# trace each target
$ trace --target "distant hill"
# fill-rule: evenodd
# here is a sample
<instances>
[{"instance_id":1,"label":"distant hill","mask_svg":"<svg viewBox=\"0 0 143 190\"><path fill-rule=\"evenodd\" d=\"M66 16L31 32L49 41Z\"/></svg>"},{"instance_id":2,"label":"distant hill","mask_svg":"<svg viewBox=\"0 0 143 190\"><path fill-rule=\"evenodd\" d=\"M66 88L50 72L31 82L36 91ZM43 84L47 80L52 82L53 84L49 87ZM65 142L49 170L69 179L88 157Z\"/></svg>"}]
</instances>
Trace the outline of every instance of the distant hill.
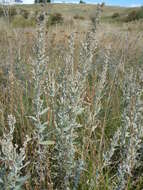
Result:
<instances>
[{"instance_id":1,"label":"distant hill","mask_svg":"<svg viewBox=\"0 0 143 190\"><path fill-rule=\"evenodd\" d=\"M86 20L88 20L91 16L95 14L96 9L97 5L93 4L76 4L70 3L72 4L63 3L49 3L51 4L47 4L47 12L52 13L61 13L63 17L68 18L72 18L75 16L83 18ZM111 18L111 21L113 21L112 17L114 13L116 13L115 15L119 14L121 18L126 16L128 14L133 10L139 10L139 6L138 8L131 8L116 6L104 6L103 8L102 17L105 21L109 21ZM0 0L1 3L5 3L17 4L19 5L15 5L22 8L28 11L36 11L41 8L41 5L32 4L30 5L22 5L28 0ZM53 0L51 1L53 2ZM116 20L115 18L114 20Z\"/></svg>"}]
</instances>

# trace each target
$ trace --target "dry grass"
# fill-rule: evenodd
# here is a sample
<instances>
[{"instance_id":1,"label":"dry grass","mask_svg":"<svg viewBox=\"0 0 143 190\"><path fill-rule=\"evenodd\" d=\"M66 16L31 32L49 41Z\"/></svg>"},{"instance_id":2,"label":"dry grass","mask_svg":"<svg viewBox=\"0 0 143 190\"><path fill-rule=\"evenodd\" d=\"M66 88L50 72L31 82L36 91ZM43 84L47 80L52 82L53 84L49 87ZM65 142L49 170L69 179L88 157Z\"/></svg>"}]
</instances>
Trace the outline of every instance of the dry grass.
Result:
<instances>
[{"instance_id":1,"label":"dry grass","mask_svg":"<svg viewBox=\"0 0 143 190\"><path fill-rule=\"evenodd\" d=\"M17 152L17 159L24 154L24 156L21 161L22 168L18 167L18 172L14 174L14 178L21 176L30 176L29 179L25 178L20 185L20 189L30 190L53 189L63 190L67 189L80 190L93 190L116 189L131 190L135 189L139 190L143 188L142 168L136 161L142 164L142 158L138 153L142 155L141 146L143 134L141 113L142 115L142 79L143 42L142 21L125 24L121 23L104 22L104 18L98 25L95 32L90 17L95 15L96 5L78 5L52 4L47 7L48 12L53 13L62 13L65 21L61 24L53 25L47 28L45 24L40 23L37 30L36 26L15 27L4 18L0 18L0 127L1 143L2 147L1 156L5 158L0 161L1 170L0 177L13 174L14 162L11 168L9 159L5 153L2 142L6 136L6 131L8 131L8 141L12 149ZM117 7L103 7L102 17L110 16L115 12L125 13L126 9ZM24 8L31 12L42 9L40 6L17 6L19 8ZM22 149L26 134L28 134L30 138ZM1 189L10 187L0 181ZM76 14L85 18L83 19L73 19ZM9 124L8 118L15 118L13 124ZM16 187L11 176L9 183ZM10 125L14 130L11 134L9 129ZM17 143L18 148L14 147ZM25 166L24 163L30 163Z\"/></svg>"}]
</instances>

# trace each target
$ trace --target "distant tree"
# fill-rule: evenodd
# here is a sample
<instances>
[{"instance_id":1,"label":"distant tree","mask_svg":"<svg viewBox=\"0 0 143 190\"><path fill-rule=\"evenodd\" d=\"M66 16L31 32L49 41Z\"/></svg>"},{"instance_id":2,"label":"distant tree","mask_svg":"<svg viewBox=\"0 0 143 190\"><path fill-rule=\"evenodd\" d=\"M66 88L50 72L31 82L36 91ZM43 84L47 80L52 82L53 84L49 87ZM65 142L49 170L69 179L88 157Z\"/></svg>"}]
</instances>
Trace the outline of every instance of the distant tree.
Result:
<instances>
[{"instance_id":1,"label":"distant tree","mask_svg":"<svg viewBox=\"0 0 143 190\"><path fill-rule=\"evenodd\" d=\"M117 12L113 13L112 16L113 20L115 18L119 18L120 16L121 15Z\"/></svg>"},{"instance_id":2,"label":"distant tree","mask_svg":"<svg viewBox=\"0 0 143 190\"><path fill-rule=\"evenodd\" d=\"M84 4L86 3L82 0L80 0L79 4L80 2L80 4Z\"/></svg>"},{"instance_id":3,"label":"distant tree","mask_svg":"<svg viewBox=\"0 0 143 190\"><path fill-rule=\"evenodd\" d=\"M51 3L51 0L35 0L35 3L46 3L44 2L48 3Z\"/></svg>"}]
</instances>

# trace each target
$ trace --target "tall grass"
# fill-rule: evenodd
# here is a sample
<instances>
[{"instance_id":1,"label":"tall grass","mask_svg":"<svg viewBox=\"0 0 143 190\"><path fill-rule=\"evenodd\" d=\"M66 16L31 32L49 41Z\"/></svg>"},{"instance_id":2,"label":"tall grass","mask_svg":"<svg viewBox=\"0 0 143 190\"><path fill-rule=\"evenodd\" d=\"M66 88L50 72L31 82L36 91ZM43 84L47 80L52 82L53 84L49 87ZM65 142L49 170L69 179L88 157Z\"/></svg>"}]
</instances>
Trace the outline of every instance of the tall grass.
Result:
<instances>
[{"instance_id":1,"label":"tall grass","mask_svg":"<svg viewBox=\"0 0 143 190\"><path fill-rule=\"evenodd\" d=\"M21 36L21 30L16 28L9 27L1 29L0 31L3 36L1 40L3 47L0 46L1 51L0 55L1 59L0 76L0 122L1 134L0 141L1 149L0 164L1 168L0 177L0 185L1 189L52 190L78 190L131 189L143 189L142 169L142 141L143 137L142 122L142 69L141 60L142 56L141 49L142 47L140 35L130 36L131 33L122 32L117 30L116 32L107 29L103 32L102 27L107 27L99 22L102 7L98 6L95 17L90 20L88 30L82 34L74 27L70 34L64 34L64 38L56 34L48 26L48 32L46 25L48 18L46 12L42 10L37 16L37 29L25 29ZM57 26L53 26L55 31ZM80 36L80 40L76 39Z\"/></svg>"}]
</instances>

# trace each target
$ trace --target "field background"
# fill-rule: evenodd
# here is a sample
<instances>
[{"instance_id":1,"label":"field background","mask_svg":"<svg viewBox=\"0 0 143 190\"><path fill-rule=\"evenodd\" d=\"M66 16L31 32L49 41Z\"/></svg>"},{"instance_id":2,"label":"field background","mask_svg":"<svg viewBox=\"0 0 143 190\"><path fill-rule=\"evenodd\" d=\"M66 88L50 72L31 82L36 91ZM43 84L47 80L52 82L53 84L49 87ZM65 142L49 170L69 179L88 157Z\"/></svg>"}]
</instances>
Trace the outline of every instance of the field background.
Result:
<instances>
[{"instance_id":1,"label":"field background","mask_svg":"<svg viewBox=\"0 0 143 190\"><path fill-rule=\"evenodd\" d=\"M142 74L143 54L143 14L140 13L140 18L136 17L136 12L143 11L143 8L129 8L105 6L101 8L101 12L99 18L99 24L96 19L97 15L97 5L79 4L48 4L45 8L41 5L20 5L8 7L0 7L0 114L1 156L0 189L5 190L14 190L18 189L35 190L113 190L143 190L142 145L143 134L142 125L142 110L139 110L142 105L142 92L143 78ZM44 28L42 24L37 25L37 17L40 12L46 11L46 19ZM26 134L31 138L23 148ZM46 121L48 122L43 134L42 124ZM20 176L29 176L21 180ZM14 129L9 132L9 127ZM13 145L18 144L18 149ZM107 152L107 160L104 158ZM97 22L97 27L95 28L95 22ZM26 162L31 163L24 166ZM42 148L46 143L46 147Z\"/></svg>"}]
</instances>

